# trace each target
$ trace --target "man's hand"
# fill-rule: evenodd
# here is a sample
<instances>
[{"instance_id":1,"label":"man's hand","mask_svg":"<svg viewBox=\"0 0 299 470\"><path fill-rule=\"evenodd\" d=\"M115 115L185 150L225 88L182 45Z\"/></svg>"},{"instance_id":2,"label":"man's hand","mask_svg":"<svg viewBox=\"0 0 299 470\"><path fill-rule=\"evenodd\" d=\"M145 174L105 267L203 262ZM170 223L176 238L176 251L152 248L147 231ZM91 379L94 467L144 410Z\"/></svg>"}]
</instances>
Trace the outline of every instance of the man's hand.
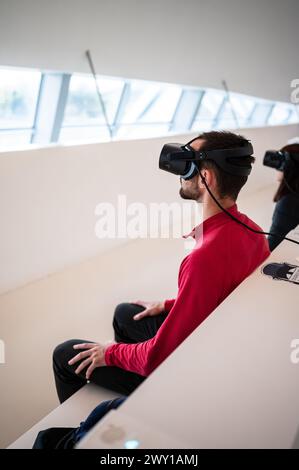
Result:
<instances>
[{"instance_id":1,"label":"man's hand","mask_svg":"<svg viewBox=\"0 0 299 470\"><path fill-rule=\"evenodd\" d=\"M154 301L151 302L138 300L132 303L145 307L145 310L140 313L136 314L133 318L135 320L139 320L147 316L153 316L158 315L165 311L164 308L164 302Z\"/></svg>"},{"instance_id":2,"label":"man's hand","mask_svg":"<svg viewBox=\"0 0 299 470\"><path fill-rule=\"evenodd\" d=\"M88 381L92 373L97 367L105 366L105 352L108 346L113 343L108 343L104 345L96 343L82 343L72 346L76 350L84 350L72 358L67 364L72 365L80 361L82 361L75 371L76 374L78 374L84 369L88 366L86 373L86 378Z\"/></svg>"}]
</instances>

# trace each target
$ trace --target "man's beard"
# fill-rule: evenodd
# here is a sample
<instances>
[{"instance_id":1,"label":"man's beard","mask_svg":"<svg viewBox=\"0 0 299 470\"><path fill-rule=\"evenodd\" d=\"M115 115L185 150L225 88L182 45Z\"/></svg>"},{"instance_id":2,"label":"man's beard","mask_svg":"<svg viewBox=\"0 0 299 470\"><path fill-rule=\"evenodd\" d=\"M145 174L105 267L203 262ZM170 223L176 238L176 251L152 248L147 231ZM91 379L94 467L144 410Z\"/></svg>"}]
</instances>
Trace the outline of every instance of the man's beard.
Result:
<instances>
[{"instance_id":1,"label":"man's beard","mask_svg":"<svg viewBox=\"0 0 299 470\"><path fill-rule=\"evenodd\" d=\"M201 202L201 196L202 196L199 188L197 182L187 187L189 188L185 188L181 187L179 191L181 198L188 200L194 200L198 202Z\"/></svg>"}]
</instances>

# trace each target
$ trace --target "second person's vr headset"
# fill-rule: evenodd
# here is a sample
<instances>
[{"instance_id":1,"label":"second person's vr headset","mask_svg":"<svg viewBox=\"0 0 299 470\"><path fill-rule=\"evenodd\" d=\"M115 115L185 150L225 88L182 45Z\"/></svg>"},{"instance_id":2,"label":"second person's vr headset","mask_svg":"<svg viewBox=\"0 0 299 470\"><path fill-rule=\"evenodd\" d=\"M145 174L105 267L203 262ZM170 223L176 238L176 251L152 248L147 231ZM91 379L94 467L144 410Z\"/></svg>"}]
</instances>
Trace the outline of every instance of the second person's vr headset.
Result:
<instances>
[{"instance_id":1,"label":"second person's vr headset","mask_svg":"<svg viewBox=\"0 0 299 470\"><path fill-rule=\"evenodd\" d=\"M250 142L246 145L241 147L229 149L205 150L201 150L197 151L192 148L190 144L199 138L197 137L184 145L176 143L165 144L162 149L159 161L159 168L163 170L167 171L176 175L180 175L183 179L188 180L194 177L199 171L200 162L211 160L220 168L224 171L232 175L247 176L251 173L252 168L250 163L246 164L239 159L253 155L253 148Z\"/></svg>"},{"instance_id":2,"label":"second person's vr headset","mask_svg":"<svg viewBox=\"0 0 299 470\"><path fill-rule=\"evenodd\" d=\"M268 150L265 154L263 162L264 165L275 169L281 171L285 172L287 170L297 170L298 172L299 166L299 153L290 153L286 151L282 151Z\"/></svg>"}]
</instances>

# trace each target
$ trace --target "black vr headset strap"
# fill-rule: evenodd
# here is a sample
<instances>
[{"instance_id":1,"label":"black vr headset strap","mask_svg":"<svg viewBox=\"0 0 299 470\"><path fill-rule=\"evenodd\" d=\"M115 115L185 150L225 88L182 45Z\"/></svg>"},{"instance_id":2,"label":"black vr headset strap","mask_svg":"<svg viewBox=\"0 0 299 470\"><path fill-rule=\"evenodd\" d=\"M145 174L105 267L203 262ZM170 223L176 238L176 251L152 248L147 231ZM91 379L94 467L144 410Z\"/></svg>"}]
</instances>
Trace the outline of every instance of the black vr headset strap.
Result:
<instances>
[{"instance_id":1,"label":"black vr headset strap","mask_svg":"<svg viewBox=\"0 0 299 470\"><path fill-rule=\"evenodd\" d=\"M248 176L251 172L252 168L250 164L246 166L237 164L238 159L244 157L250 157L253 153L253 148L250 142L245 146L236 148L228 149L205 150L201 150L195 151L190 145L195 139L185 145L186 151L191 153L193 157L188 158L188 160L197 161L213 160L222 170L235 175L244 176ZM233 163L232 159L235 159L235 162Z\"/></svg>"},{"instance_id":2,"label":"black vr headset strap","mask_svg":"<svg viewBox=\"0 0 299 470\"><path fill-rule=\"evenodd\" d=\"M243 147L234 148L230 149L221 149L197 151L192 148L190 144L199 139L200 138L196 137L184 145L188 150L193 152L197 155L205 155L205 157L199 159L201 160L206 158L206 159L210 158L214 161L214 158L224 158L222 157L230 158L234 158L250 156L254 153L252 145L250 141L248 141L247 145Z\"/></svg>"},{"instance_id":3,"label":"black vr headset strap","mask_svg":"<svg viewBox=\"0 0 299 470\"><path fill-rule=\"evenodd\" d=\"M234 148L230 149L225 149L202 151L206 154L206 158L210 158L214 160L217 158L237 158L251 156L253 153L253 148L250 142L249 144L243 147Z\"/></svg>"}]
</instances>

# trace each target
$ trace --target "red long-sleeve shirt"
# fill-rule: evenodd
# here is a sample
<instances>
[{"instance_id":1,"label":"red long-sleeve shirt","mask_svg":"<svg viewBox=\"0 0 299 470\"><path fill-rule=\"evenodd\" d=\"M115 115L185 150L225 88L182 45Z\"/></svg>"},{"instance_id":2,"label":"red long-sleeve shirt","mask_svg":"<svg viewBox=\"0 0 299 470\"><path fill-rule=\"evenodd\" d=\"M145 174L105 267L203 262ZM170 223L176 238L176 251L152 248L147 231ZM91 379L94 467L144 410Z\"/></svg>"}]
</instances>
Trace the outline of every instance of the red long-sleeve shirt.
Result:
<instances>
[{"instance_id":1,"label":"red long-sleeve shirt","mask_svg":"<svg viewBox=\"0 0 299 470\"><path fill-rule=\"evenodd\" d=\"M146 341L135 344L127 344L119 343L109 346L105 353L105 361L108 366L115 366L147 377L195 328L199 326L216 307L250 274L268 257L270 253L267 240L264 235L255 234L231 219L225 212L220 212L205 221L194 229L191 234L196 240L196 245L190 254L183 259L180 267L178 279L178 293L176 299L165 300L165 310L169 313L154 337ZM245 215L239 212L236 204L229 209L230 213L254 229L261 230L256 224Z\"/></svg>"}]
</instances>

